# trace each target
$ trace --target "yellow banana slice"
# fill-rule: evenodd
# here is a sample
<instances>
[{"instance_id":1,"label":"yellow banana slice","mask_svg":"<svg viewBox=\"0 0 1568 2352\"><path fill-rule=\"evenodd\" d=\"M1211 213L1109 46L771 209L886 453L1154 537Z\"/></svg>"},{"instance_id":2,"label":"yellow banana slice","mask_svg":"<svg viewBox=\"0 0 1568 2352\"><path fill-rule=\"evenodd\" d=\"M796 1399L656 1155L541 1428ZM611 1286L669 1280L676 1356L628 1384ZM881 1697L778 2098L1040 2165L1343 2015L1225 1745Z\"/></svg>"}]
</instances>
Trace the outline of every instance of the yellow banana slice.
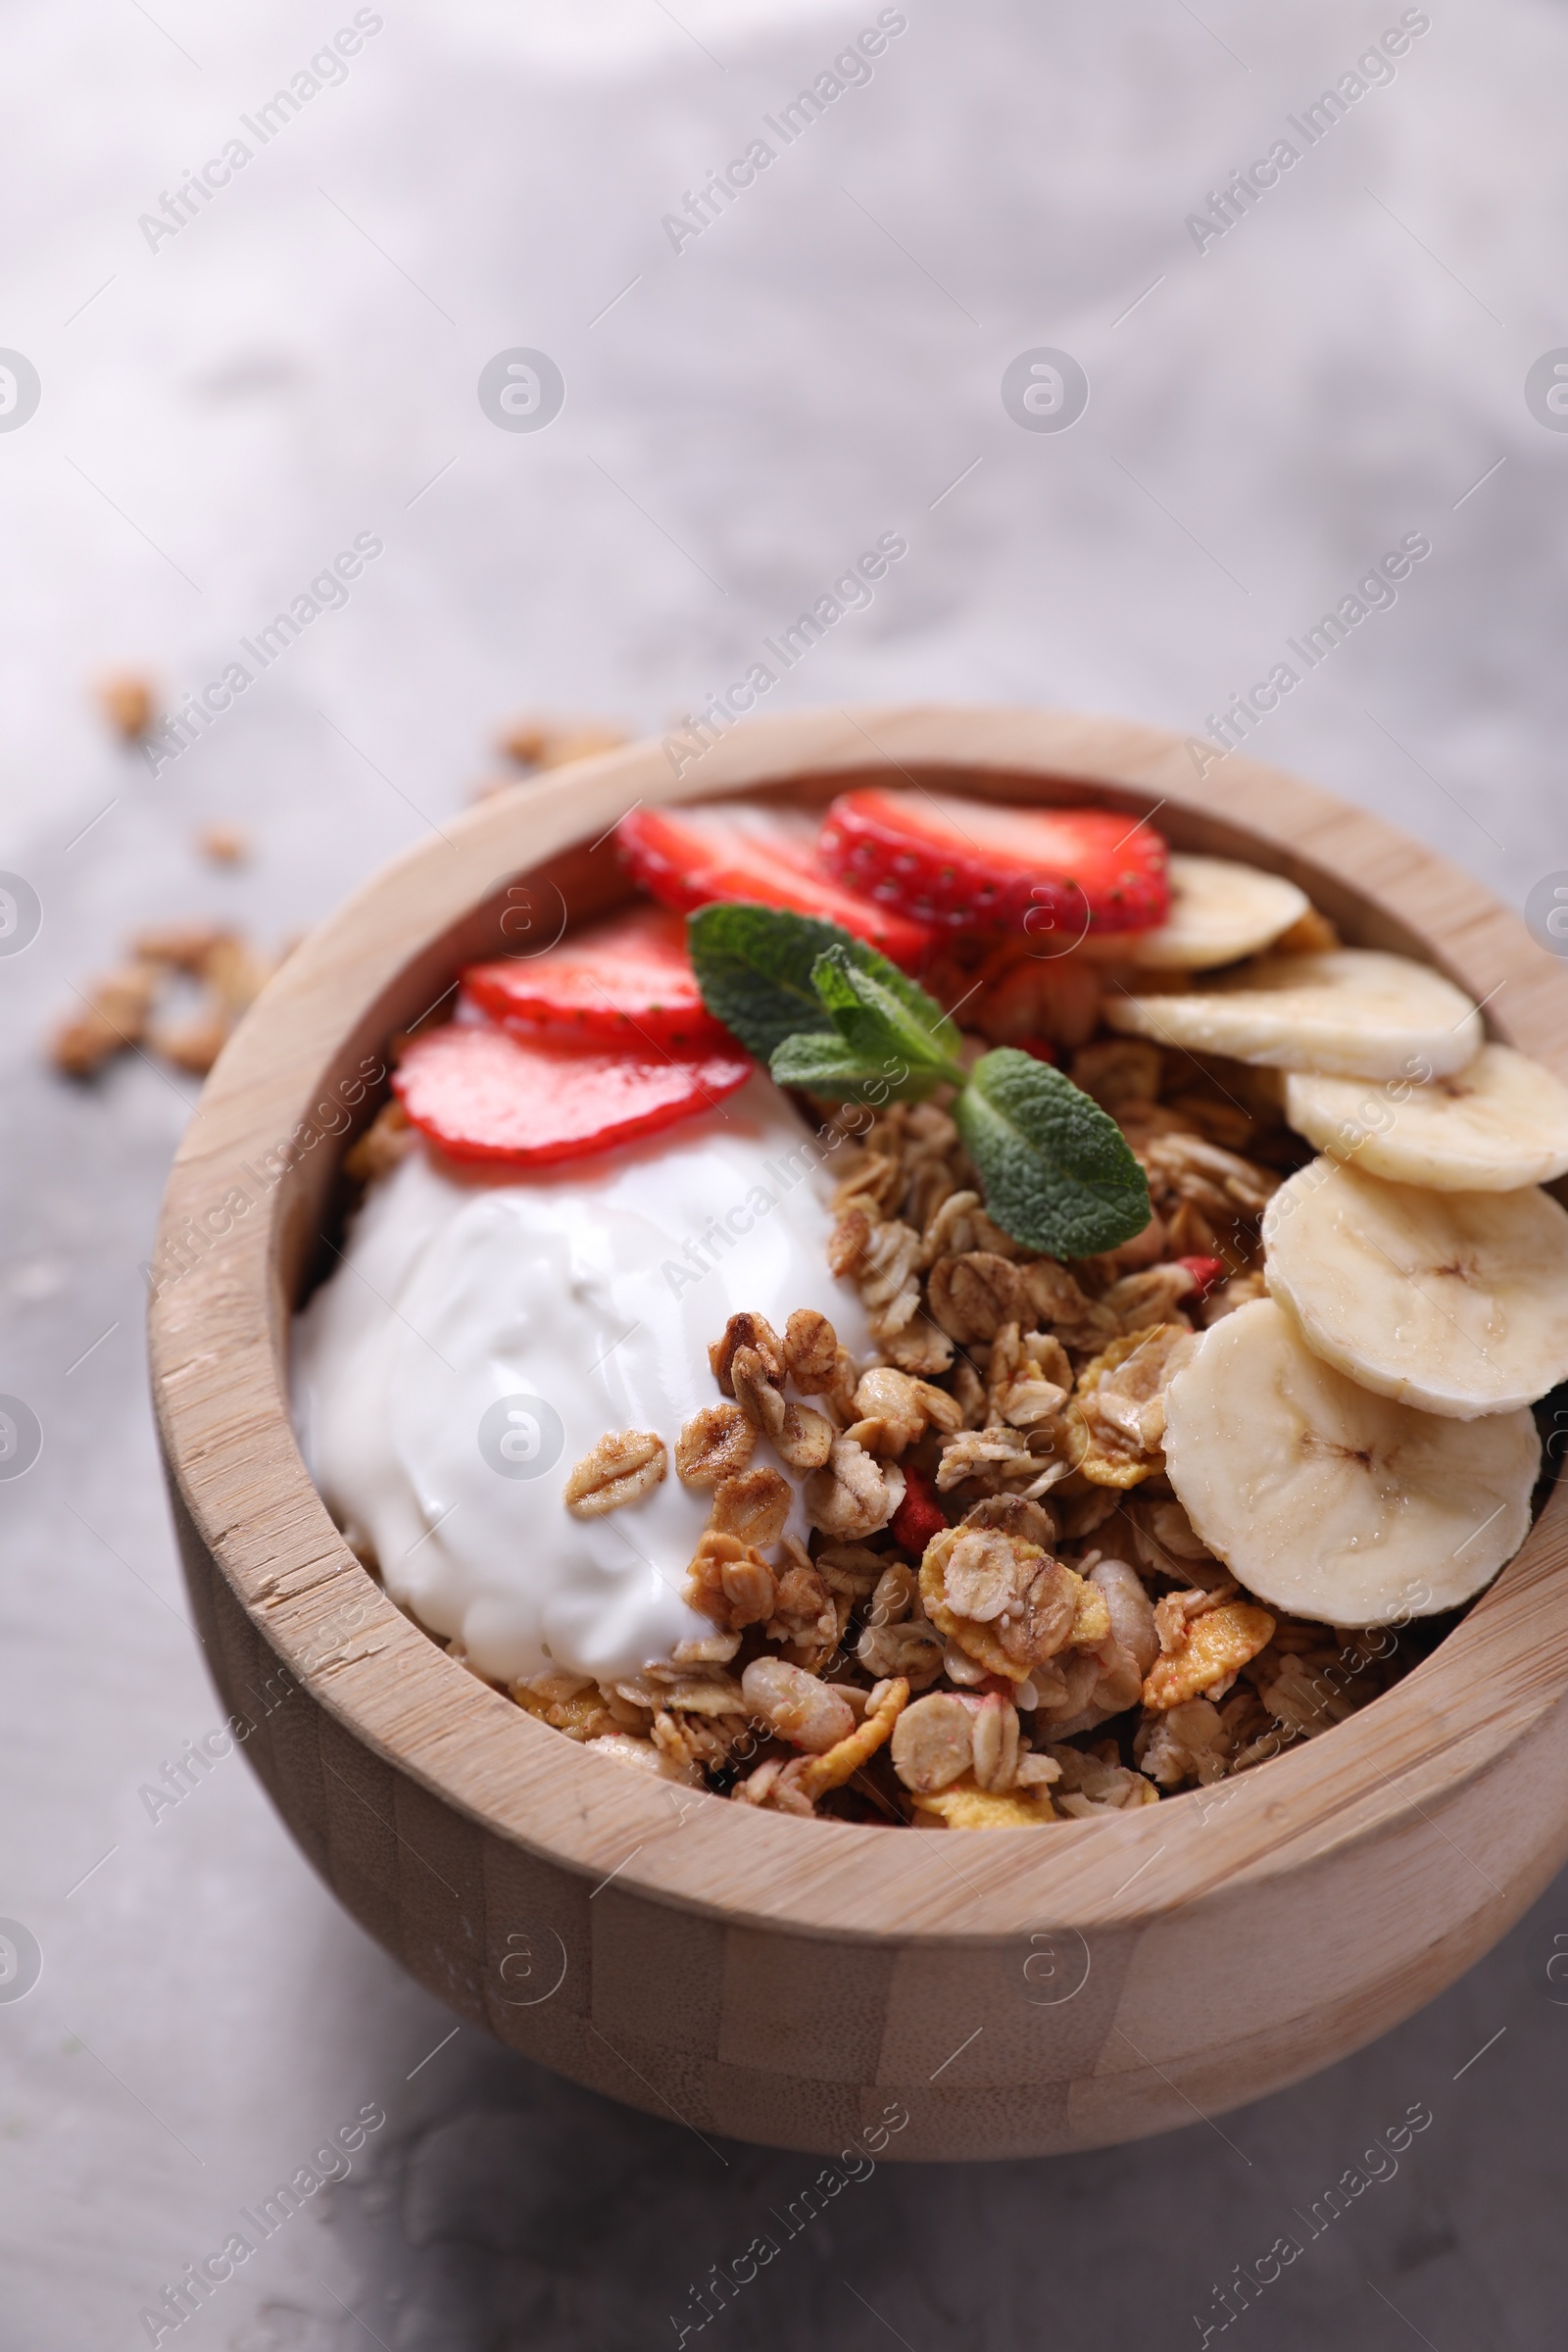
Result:
<instances>
[{"instance_id":1,"label":"yellow banana slice","mask_svg":"<svg viewBox=\"0 0 1568 2352\"><path fill-rule=\"evenodd\" d=\"M1432 1413L1459 1420L1514 1410L1537 1399L1568 1376L1568 1212L1538 1189L1499 1193L1440 1192L1385 1181L1332 1158L1319 1158L1291 1178L1271 1199L1261 1223L1268 1290L1291 1309L1310 1348L1355 1383Z\"/></svg>"},{"instance_id":2,"label":"yellow banana slice","mask_svg":"<svg viewBox=\"0 0 1568 2352\"><path fill-rule=\"evenodd\" d=\"M1449 1610L1481 1590L1522 1544L1530 1523L1530 1494L1540 1467L1540 1442L1532 1415L1523 1409L1461 1424L1367 1393L1310 1352L1286 1310L1267 1298L1242 1307L1213 1326L1166 1393L1165 1456L1172 1487L1200 1541L1267 1606L1348 1629Z\"/></svg>"},{"instance_id":3,"label":"yellow banana slice","mask_svg":"<svg viewBox=\"0 0 1568 2352\"><path fill-rule=\"evenodd\" d=\"M1378 1178L1442 1190L1503 1192L1547 1182L1568 1172L1568 1088L1547 1068L1506 1046L1489 1042L1461 1072L1422 1085L1402 1081L1379 1090L1353 1080L1294 1073L1286 1081L1285 1105L1288 1122L1311 1143Z\"/></svg>"},{"instance_id":4,"label":"yellow banana slice","mask_svg":"<svg viewBox=\"0 0 1568 2352\"><path fill-rule=\"evenodd\" d=\"M1226 1054L1250 1064L1381 1081L1451 1075L1469 1064L1484 1042L1480 1012L1465 993L1425 964L1380 951L1338 949L1322 953L1263 958L1196 988L1190 993L1107 994L1103 1015L1111 1027L1193 1052Z\"/></svg>"},{"instance_id":5,"label":"yellow banana slice","mask_svg":"<svg viewBox=\"0 0 1568 2352\"><path fill-rule=\"evenodd\" d=\"M1236 861L1172 852L1168 861L1171 901L1167 922L1154 929L1115 943L1134 963L1150 969L1196 970L1222 965L1262 951L1310 910L1310 902L1298 886L1279 876Z\"/></svg>"}]
</instances>

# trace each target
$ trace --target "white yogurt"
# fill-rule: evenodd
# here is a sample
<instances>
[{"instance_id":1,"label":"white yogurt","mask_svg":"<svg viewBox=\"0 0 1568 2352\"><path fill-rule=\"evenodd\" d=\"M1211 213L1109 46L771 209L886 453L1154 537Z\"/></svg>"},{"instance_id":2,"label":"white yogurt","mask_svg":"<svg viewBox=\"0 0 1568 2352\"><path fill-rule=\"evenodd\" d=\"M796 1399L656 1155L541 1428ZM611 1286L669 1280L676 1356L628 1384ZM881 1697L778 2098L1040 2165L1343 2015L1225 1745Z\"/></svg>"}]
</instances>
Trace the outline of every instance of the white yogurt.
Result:
<instances>
[{"instance_id":1,"label":"white yogurt","mask_svg":"<svg viewBox=\"0 0 1568 2352\"><path fill-rule=\"evenodd\" d=\"M478 1672L503 1683L556 1669L601 1676L630 1673L713 1630L681 1596L710 1498L679 1484L671 1457L682 1423L718 1396L707 1351L734 1311L761 1311L778 1329L799 1306L824 1311L858 1361L871 1353L859 1298L826 1267L831 1171L779 1091L760 1073L719 1108L639 1146L536 1173L467 1173L417 1147L363 1203L340 1263L295 1321L293 1417L317 1488L354 1546L377 1564L387 1591L440 1638L459 1640ZM572 1517L561 1497L565 1476L607 1431L657 1430L672 1450L667 1478L646 1498L595 1520Z\"/></svg>"}]
</instances>

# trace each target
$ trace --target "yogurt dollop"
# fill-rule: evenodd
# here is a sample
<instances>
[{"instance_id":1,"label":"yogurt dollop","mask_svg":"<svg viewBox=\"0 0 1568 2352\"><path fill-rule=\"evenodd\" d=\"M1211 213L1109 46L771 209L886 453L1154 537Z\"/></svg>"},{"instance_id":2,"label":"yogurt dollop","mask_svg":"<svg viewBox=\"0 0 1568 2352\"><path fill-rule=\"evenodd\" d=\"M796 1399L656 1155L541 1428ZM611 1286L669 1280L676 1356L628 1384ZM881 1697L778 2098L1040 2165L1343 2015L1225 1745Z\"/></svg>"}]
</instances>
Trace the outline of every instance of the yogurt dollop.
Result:
<instances>
[{"instance_id":1,"label":"yogurt dollop","mask_svg":"<svg viewBox=\"0 0 1568 2352\"><path fill-rule=\"evenodd\" d=\"M637 1147L540 1172L467 1172L417 1146L362 1204L340 1263L295 1321L292 1377L295 1427L314 1482L352 1544L377 1564L387 1592L435 1635L461 1642L474 1668L499 1683L563 1669L602 1678L630 1673L714 1629L683 1599L684 1578L711 1500L677 1481L672 1450L684 1421L718 1396L707 1353L733 1312L761 1311L779 1330L797 1307L825 1312L858 1361L871 1352L858 1296L827 1270L831 1164L773 1084L760 1073L719 1108ZM595 1519L574 1518L561 1497L569 1470L608 1431L656 1430L671 1448L668 1475L647 1497Z\"/></svg>"}]
</instances>

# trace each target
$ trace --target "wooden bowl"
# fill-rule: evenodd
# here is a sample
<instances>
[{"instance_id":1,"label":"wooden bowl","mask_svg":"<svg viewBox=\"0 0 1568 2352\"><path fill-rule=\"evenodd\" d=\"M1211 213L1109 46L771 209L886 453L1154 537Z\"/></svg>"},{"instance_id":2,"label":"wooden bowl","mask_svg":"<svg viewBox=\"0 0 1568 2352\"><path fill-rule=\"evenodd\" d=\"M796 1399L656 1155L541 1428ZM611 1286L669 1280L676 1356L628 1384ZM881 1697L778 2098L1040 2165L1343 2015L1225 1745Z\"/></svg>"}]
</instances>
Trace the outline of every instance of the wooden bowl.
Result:
<instances>
[{"instance_id":1,"label":"wooden bowl","mask_svg":"<svg viewBox=\"0 0 1568 2352\"><path fill-rule=\"evenodd\" d=\"M1182 737L1111 720L1017 710L872 709L745 724L683 764L650 742L490 800L377 876L295 952L223 1052L173 1166L153 1272L152 1375L173 1514L209 1663L253 1762L305 1852L354 1915L454 2010L534 2060L695 2131L832 2154L866 2139L899 2158L996 2158L1104 2144L1183 2125L1290 2083L1376 2037L1440 1991L1500 1937L1568 1857L1568 1496L1554 1490L1520 1554L1425 1663L1350 1721L1217 1789L1043 1831L914 1833L764 1814L595 1758L477 1681L395 1608L348 1550L305 1473L285 1406L290 1313L337 1215L342 1147L374 1110L388 1039L442 998L459 966L624 897L608 831L626 807L747 791L817 806L851 781L925 784L1021 802L1081 801L1157 819L1176 846L1242 857L1298 879L1350 941L1424 955L1487 1004L1495 1033L1568 1075L1568 976L1477 883L1375 819L1236 753L1200 772Z\"/></svg>"}]
</instances>

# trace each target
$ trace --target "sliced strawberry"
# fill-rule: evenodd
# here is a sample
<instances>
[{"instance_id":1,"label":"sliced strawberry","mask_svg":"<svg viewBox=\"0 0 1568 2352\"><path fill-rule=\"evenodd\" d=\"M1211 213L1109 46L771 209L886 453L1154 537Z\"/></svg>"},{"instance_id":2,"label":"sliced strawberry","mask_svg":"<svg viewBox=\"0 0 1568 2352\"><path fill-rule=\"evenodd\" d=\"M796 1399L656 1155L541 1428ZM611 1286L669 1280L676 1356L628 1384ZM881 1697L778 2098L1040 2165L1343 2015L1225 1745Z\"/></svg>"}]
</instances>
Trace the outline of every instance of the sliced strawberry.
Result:
<instances>
[{"instance_id":1,"label":"sliced strawberry","mask_svg":"<svg viewBox=\"0 0 1568 2352\"><path fill-rule=\"evenodd\" d=\"M896 1543L916 1561L920 1559L931 1538L948 1528L949 1521L933 1483L917 1470L905 1467L906 1490L905 1494L889 1525Z\"/></svg>"},{"instance_id":2,"label":"sliced strawberry","mask_svg":"<svg viewBox=\"0 0 1568 2352\"><path fill-rule=\"evenodd\" d=\"M1016 1041L1017 1049L1036 1060L1056 1065L1059 1059L1056 1047L1047 1038L1034 1034L1027 1034Z\"/></svg>"},{"instance_id":3,"label":"sliced strawberry","mask_svg":"<svg viewBox=\"0 0 1568 2352\"><path fill-rule=\"evenodd\" d=\"M951 931L1022 932L1052 954L1068 949L1091 931L1108 934L1146 929L1163 922L1167 912L1166 844L1150 825L1101 810L1010 808L949 797L865 788L840 796L831 806L819 838L823 860L842 882L913 919Z\"/></svg>"},{"instance_id":4,"label":"sliced strawberry","mask_svg":"<svg viewBox=\"0 0 1568 2352\"><path fill-rule=\"evenodd\" d=\"M738 1049L686 1056L620 1053L530 1040L489 1024L454 1023L413 1041L394 1075L393 1087L411 1120L454 1158L536 1166L587 1156L638 1139L710 1107L743 1085L756 1065Z\"/></svg>"},{"instance_id":5,"label":"sliced strawberry","mask_svg":"<svg viewBox=\"0 0 1568 2352\"><path fill-rule=\"evenodd\" d=\"M1200 1300L1221 1281L1228 1276L1230 1269L1224 1260L1209 1256L1194 1254L1180 1257L1173 1261L1192 1274L1195 1286L1194 1297Z\"/></svg>"},{"instance_id":6,"label":"sliced strawberry","mask_svg":"<svg viewBox=\"0 0 1568 2352\"><path fill-rule=\"evenodd\" d=\"M836 882L817 857L815 829L808 818L748 804L724 803L673 809L636 809L621 820L616 836L623 859L639 884L666 905L685 912L710 903L739 901L785 907L835 922L870 944L906 970L916 970L934 942L931 928Z\"/></svg>"},{"instance_id":7,"label":"sliced strawberry","mask_svg":"<svg viewBox=\"0 0 1568 2352\"><path fill-rule=\"evenodd\" d=\"M705 1008L687 948L684 921L667 909L642 905L627 909L532 957L504 958L469 967L462 976L469 999L497 1022L546 1023L582 1042L601 1041L636 1051L644 1045L687 1052L733 1049L734 1039Z\"/></svg>"}]
</instances>

